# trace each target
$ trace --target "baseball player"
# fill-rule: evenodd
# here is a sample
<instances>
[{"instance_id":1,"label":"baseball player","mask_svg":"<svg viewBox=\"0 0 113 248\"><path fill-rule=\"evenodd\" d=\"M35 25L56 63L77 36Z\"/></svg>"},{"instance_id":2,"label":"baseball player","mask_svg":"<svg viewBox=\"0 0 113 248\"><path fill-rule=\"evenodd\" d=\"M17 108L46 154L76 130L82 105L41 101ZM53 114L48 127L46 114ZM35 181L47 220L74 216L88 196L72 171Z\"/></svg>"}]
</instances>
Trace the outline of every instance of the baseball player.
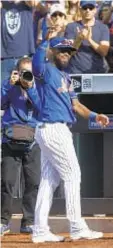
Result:
<instances>
[{"instance_id":1,"label":"baseball player","mask_svg":"<svg viewBox=\"0 0 113 248\"><path fill-rule=\"evenodd\" d=\"M75 49L71 44L71 41L63 39L65 37L60 37L52 38L52 32L48 36L48 40L42 42L38 48L33 58L33 69L34 75L37 79L37 87L41 100L42 105L39 116L40 126L36 130L35 138L41 149L41 179L35 209L35 215L34 228L32 238L32 242L37 243L49 241L54 242L64 241L64 238L56 235L51 232L48 225L48 218L50 210L52 204L53 194L61 179L63 178L66 203L66 214L70 224L70 236L72 240L81 239L79 238L93 239L102 237L103 233L90 230L81 215L80 191L81 175L80 169L73 143L72 134L70 131L69 126L76 122L76 112L83 117L92 119L98 122L103 126L109 125L109 120L107 116L102 114L98 114L89 110L89 109L80 103L77 98L77 94L73 90L69 76L64 70ZM50 48L49 59L46 58L48 47Z\"/></svg>"}]
</instances>

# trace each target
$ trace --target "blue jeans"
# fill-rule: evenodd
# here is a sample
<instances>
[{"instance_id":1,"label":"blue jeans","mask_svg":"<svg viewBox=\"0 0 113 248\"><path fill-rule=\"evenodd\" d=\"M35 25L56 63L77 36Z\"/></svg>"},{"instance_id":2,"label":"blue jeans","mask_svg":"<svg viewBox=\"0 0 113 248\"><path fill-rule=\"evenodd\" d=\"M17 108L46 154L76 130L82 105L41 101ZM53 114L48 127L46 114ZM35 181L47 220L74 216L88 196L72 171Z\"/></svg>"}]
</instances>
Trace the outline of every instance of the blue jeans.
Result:
<instances>
[{"instance_id":1,"label":"blue jeans","mask_svg":"<svg viewBox=\"0 0 113 248\"><path fill-rule=\"evenodd\" d=\"M10 78L10 77L12 70L14 70L16 66L18 61L20 58L7 58L9 59L5 59L1 60L1 83L3 80L7 80L6 79Z\"/></svg>"}]
</instances>

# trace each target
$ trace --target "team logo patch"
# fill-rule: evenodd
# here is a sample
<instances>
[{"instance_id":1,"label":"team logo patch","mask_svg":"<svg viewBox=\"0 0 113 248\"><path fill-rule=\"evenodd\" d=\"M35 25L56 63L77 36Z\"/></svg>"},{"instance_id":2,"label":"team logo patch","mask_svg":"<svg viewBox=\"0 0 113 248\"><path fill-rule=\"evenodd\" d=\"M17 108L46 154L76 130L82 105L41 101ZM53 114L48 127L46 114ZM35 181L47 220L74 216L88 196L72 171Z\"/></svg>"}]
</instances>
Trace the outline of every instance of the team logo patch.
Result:
<instances>
[{"instance_id":1,"label":"team logo patch","mask_svg":"<svg viewBox=\"0 0 113 248\"><path fill-rule=\"evenodd\" d=\"M68 91L68 83L66 79L62 78L61 81L61 87L60 87L57 89L59 93L69 92Z\"/></svg>"}]
</instances>

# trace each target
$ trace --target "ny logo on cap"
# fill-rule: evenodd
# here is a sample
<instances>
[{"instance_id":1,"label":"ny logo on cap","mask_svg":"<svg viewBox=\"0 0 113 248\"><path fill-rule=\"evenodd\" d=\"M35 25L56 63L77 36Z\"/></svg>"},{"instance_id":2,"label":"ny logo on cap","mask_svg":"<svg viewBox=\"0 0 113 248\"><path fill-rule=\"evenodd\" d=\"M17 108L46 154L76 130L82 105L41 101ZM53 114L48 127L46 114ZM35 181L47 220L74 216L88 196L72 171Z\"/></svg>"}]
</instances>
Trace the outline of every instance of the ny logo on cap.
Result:
<instances>
[{"instance_id":1,"label":"ny logo on cap","mask_svg":"<svg viewBox=\"0 0 113 248\"><path fill-rule=\"evenodd\" d=\"M71 46L69 45L73 45L73 44L72 40L70 40L66 39L62 41L61 44Z\"/></svg>"}]
</instances>

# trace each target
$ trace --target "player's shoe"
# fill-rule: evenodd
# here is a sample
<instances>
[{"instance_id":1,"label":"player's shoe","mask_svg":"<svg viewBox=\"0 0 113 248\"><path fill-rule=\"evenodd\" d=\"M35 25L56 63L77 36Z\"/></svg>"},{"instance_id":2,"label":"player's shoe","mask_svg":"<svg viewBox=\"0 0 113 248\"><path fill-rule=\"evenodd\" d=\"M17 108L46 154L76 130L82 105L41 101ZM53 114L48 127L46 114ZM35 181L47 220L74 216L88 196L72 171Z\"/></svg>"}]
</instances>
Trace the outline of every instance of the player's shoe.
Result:
<instances>
[{"instance_id":1,"label":"player's shoe","mask_svg":"<svg viewBox=\"0 0 113 248\"><path fill-rule=\"evenodd\" d=\"M72 235L71 233L71 238L72 240L85 239L98 239L103 237L103 233L101 232L94 231L89 229L84 230L86 229L79 231L74 233L74 231Z\"/></svg>"},{"instance_id":2,"label":"player's shoe","mask_svg":"<svg viewBox=\"0 0 113 248\"><path fill-rule=\"evenodd\" d=\"M9 225L4 224L0 224L0 235L3 236L5 234L10 232L10 228Z\"/></svg>"},{"instance_id":3,"label":"player's shoe","mask_svg":"<svg viewBox=\"0 0 113 248\"><path fill-rule=\"evenodd\" d=\"M61 236L56 235L49 231L47 233L43 234L38 234L37 236L33 235L32 237L32 241L35 243L39 243L50 242L63 242L65 238Z\"/></svg>"}]
</instances>

